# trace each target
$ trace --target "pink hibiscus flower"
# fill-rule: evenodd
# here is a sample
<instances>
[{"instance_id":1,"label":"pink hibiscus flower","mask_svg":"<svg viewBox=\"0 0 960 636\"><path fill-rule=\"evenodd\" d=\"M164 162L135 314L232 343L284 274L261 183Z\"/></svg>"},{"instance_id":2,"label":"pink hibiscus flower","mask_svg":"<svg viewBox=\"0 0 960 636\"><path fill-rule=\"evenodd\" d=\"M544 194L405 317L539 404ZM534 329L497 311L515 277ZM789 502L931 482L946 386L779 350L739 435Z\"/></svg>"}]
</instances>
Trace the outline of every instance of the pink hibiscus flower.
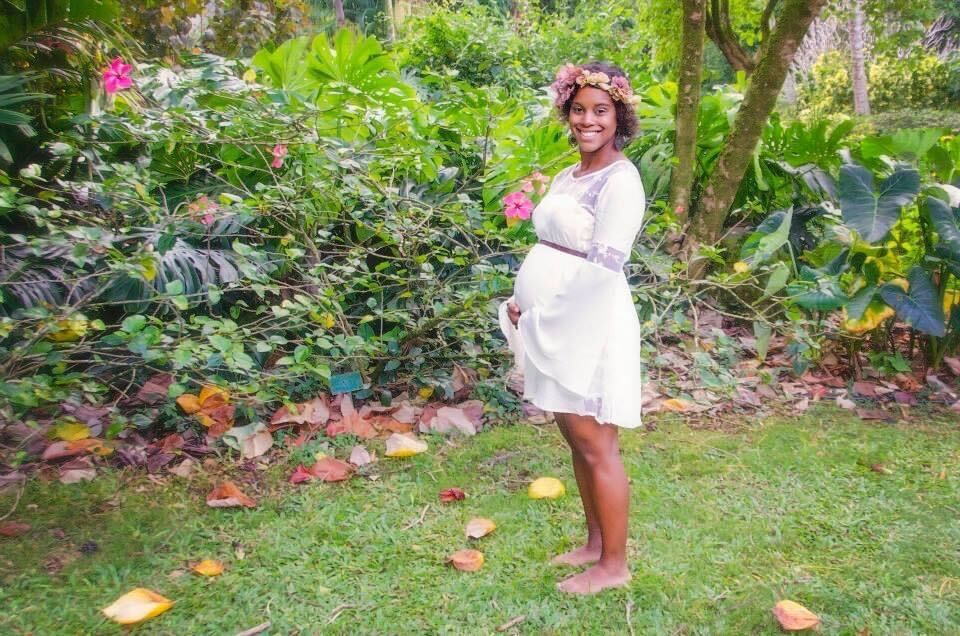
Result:
<instances>
[{"instance_id":1,"label":"pink hibiscus flower","mask_svg":"<svg viewBox=\"0 0 960 636\"><path fill-rule=\"evenodd\" d=\"M276 144L272 150L273 161L271 163L271 167L277 169L282 167L284 158L288 153L287 146L283 144Z\"/></svg>"},{"instance_id":2,"label":"pink hibiscus flower","mask_svg":"<svg viewBox=\"0 0 960 636\"><path fill-rule=\"evenodd\" d=\"M105 91L109 94L113 94L120 90L123 90L131 87L133 82L130 74L132 70L132 65L124 63L122 57L116 57L111 62L109 66L102 71L102 79Z\"/></svg>"},{"instance_id":3,"label":"pink hibiscus flower","mask_svg":"<svg viewBox=\"0 0 960 636\"><path fill-rule=\"evenodd\" d=\"M533 202L521 191L517 191L506 195L503 199L503 203L505 207L504 214L507 218L518 218L524 220L529 219L534 208Z\"/></svg>"}]
</instances>

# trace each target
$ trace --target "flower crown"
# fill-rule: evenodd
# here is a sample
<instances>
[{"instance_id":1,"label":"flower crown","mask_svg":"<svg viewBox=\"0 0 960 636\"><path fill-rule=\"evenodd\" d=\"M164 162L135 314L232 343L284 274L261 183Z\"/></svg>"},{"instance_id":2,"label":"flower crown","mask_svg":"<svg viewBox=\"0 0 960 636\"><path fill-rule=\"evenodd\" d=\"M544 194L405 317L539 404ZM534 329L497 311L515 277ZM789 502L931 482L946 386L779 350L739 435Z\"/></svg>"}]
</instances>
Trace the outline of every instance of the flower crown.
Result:
<instances>
[{"instance_id":1,"label":"flower crown","mask_svg":"<svg viewBox=\"0 0 960 636\"><path fill-rule=\"evenodd\" d=\"M554 104L560 111L578 87L591 86L608 92L612 99L627 104L636 104L640 99L635 95L626 77L616 76L611 79L609 75L603 72L592 71L567 63L556 73L556 79L550 86L551 93L554 97Z\"/></svg>"}]
</instances>

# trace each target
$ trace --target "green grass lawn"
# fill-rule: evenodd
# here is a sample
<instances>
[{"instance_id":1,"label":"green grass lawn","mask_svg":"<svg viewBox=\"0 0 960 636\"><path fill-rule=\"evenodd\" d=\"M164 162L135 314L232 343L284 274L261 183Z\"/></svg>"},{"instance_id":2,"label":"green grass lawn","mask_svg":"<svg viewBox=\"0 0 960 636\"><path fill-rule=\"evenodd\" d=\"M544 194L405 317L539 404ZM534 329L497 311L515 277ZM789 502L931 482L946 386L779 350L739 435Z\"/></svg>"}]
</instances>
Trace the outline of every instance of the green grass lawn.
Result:
<instances>
[{"instance_id":1,"label":"green grass lawn","mask_svg":"<svg viewBox=\"0 0 960 636\"><path fill-rule=\"evenodd\" d=\"M217 476L203 474L157 486L140 473L102 474L93 482L68 486L33 480L11 518L33 524L28 535L0 540L0 634L122 633L123 629L105 620L98 610L134 587L148 587L176 601L174 608L136 629L142 634L230 634L270 620L273 633L414 634L487 634L519 615L526 618L507 632L537 634L778 634L770 609L779 598L791 598L821 615L825 634L960 634L960 424L945 420L897 426L863 423L830 409L802 417L753 421L736 431L692 430L682 423L661 421L656 432L623 434L624 456L632 482L631 563L635 577L630 587L580 599L559 594L553 585L565 571L547 564L551 555L575 546L582 536L581 513L565 448L554 427L502 426L468 440L430 439L430 453L406 460L381 459L372 479L358 478L344 484L292 486L284 482L294 466L285 464L237 475L236 482L261 502L256 510L206 508L204 496ZM525 496L528 481L547 474L564 480L569 495L556 501L533 501ZM477 573L457 572L444 563L446 555L472 544L486 554L486 565ZM229 569L218 579L176 574L189 561L209 557L225 560ZM475 542L464 539L463 526L473 516L491 517L499 526L493 534ZM440 505L437 492L456 485L468 492L466 501ZM100 549L85 555L78 548L92 540ZM12 506L12 496L0 501L0 515ZM881 462L890 474L869 468Z\"/></svg>"}]
</instances>

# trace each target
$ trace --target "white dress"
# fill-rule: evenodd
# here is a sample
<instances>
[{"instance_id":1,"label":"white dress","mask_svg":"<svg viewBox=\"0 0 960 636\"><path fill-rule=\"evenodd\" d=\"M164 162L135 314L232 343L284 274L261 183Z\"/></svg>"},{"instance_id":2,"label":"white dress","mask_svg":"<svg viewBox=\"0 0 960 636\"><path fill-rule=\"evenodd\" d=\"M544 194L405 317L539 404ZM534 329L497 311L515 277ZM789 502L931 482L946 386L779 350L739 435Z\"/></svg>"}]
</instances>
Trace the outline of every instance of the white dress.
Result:
<instances>
[{"instance_id":1,"label":"white dress","mask_svg":"<svg viewBox=\"0 0 960 636\"><path fill-rule=\"evenodd\" d=\"M515 367L524 375L524 398L544 411L590 415L602 422L629 428L641 426L641 402L640 325L623 268L642 223L646 200L640 175L632 162L621 160L597 171L575 178L574 165L560 172L531 216L539 241L528 253L516 277L513 296L499 307L499 324L515 357ZM507 303L516 302L522 313L516 328L507 317ZM581 253L574 255L557 247Z\"/></svg>"}]
</instances>

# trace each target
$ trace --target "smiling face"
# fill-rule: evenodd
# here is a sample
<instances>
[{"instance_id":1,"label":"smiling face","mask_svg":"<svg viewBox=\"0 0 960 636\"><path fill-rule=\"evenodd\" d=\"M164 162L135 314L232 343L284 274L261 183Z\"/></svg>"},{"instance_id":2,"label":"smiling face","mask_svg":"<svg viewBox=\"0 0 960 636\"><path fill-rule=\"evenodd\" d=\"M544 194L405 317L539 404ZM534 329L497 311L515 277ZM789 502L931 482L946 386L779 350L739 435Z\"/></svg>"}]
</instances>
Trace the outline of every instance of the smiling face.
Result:
<instances>
[{"instance_id":1,"label":"smiling face","mask_svg":"<svg viewBox=\"0 0 960 636\"><path fill-rule=\"evenodd\" d=\"M614 103L610 95L604 90L586 85L577 91L573 98L568 117L568 124L581 153L616 152L614 142L617 129L617 115Z\"/></svg>"}]
</instances>

